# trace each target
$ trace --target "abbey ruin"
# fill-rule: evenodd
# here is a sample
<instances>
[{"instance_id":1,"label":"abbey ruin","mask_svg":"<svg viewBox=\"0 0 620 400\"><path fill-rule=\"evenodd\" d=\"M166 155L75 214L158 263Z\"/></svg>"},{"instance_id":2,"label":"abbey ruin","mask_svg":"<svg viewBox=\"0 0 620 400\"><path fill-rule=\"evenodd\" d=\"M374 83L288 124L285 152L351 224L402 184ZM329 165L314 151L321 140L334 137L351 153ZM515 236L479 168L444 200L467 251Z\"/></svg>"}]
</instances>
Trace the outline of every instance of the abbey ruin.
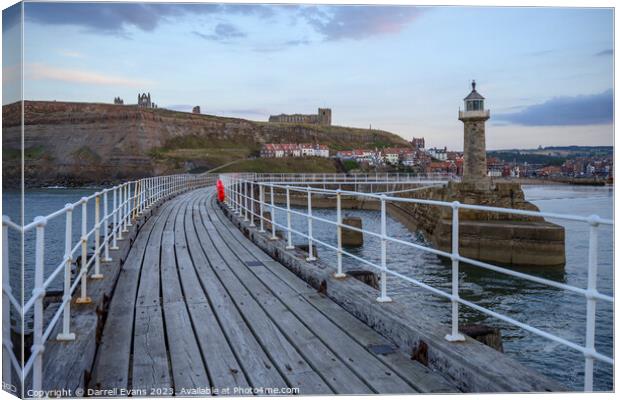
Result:
<instances>
[{"instance_id":1,"label":"abbey ruin","mask_svg":"<svg viewBox=\"0 0 620 400\"><path fill-rule=\"evenodd\" d=\"M138 107L143 108L157 108L157 106L153 101L152 103L151 98L150 91L147 95L147 93L138 94Z\"/></svg>"},{"instance_id":2,"label":"abbey ruin","mask_svg":"<svg viewBox=\"0 0 620 400\"><path fill-rule=\"evenodd\" d=\"M330 126L332 113L331 109L327 108L319 108L317 114L287 114L273 115L269 117L269 122L292 123L298 123L313 124Z\"/></svg>"}]
</instances>

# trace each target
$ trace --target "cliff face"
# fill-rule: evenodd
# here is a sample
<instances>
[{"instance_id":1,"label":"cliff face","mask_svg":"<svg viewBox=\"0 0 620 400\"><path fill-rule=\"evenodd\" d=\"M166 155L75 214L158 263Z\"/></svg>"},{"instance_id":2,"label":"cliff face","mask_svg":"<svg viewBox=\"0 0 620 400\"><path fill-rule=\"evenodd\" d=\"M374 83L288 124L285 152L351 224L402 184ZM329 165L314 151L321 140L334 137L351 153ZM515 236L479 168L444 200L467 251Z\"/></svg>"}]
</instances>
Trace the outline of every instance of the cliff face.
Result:
<instances>
[{"instance_id":1,"label":"cliff face","mask_svg":"<svg viewBox=\"0 0 620 400\"><path fill-rule=\"evenodd\" d=\"M198 168L208 169L232 160L246 157L256 153L264 142L321 142L334 149L364 146L406 145L406 141L398 136L384 131L340 127L258 122L240 119L177 112L163 109L140 109L135 106L85 103L26 101L24 107L24 174L27 185L102 183L113 180L168 173L185 172ZM16 185L21 178L21 104L16 103L3 106L3 174L5 185Z\"/></svg>"}]
</instances>

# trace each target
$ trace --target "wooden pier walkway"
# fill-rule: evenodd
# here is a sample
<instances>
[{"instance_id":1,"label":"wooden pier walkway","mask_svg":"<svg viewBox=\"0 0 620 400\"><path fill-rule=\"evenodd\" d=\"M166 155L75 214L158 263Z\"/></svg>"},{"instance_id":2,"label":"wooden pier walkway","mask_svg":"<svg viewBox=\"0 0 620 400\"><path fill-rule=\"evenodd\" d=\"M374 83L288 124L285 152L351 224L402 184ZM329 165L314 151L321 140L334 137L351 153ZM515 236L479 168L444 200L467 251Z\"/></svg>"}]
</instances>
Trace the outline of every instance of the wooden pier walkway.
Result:
<instances>
[{"instance_id":1,"label":"wooden pier walkway","mask_svg":"<svg viewBox=\"0 0 620 400\"><path fill-rule=\"evenodd\" d=\"M439 375L395 349L392 343L304 282L249 241L223 214L215 202L213 189L199 189L179 196L163 204L141 229L123 266L110 303L89 386L107 396L111 393L102 391L127 389L142 395L206 395L213 389L219 394L291 394L285 391L269 392L273 389L298 388L301 394L352 394L377 393L454 392L455 387Z\"/></svg>"}]
</instances>

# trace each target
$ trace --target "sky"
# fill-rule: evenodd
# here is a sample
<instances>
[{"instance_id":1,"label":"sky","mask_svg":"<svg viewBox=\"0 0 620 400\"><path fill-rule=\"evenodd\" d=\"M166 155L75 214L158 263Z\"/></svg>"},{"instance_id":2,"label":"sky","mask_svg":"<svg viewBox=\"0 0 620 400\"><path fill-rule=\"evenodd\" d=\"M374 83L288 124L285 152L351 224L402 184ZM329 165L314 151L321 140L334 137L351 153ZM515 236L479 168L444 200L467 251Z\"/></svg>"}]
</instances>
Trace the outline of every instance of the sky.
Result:
<instances>
[{"instance_id":1,"label":"sky","mask_svg":"<svg viewBox=\"0 0 620 400\"><path fill-rule=\"evenodd\" d=\"M456 7L198 4L114 3L24 3L24 99L111 103L116 95L135 105L139 92L149 92L159 107L188 111L197 104L203 113L265 121L271 113L316 113L318 107L331 107L333 125L389 130L405 138L424 137L428 147L463 148L463 124L456 118L463 99L470 91L473 78L491 113L486 129L487 149L526 148L557 145L613 145L613 9L599 8ZM3 11L3 105L20 99L20 6Z\"/></svg>"}]
</instances>

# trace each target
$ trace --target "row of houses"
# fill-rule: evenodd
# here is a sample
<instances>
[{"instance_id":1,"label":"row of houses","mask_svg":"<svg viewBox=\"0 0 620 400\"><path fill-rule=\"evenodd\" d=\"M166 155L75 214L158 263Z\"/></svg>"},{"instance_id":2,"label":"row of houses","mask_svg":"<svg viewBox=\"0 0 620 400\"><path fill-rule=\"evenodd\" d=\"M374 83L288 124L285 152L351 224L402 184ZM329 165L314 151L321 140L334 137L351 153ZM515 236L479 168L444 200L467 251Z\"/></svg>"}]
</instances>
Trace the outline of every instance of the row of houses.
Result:
<instances>
[{"instance_id":1,"label":"row of houses","mask_svg":"<svg viewBox=\"0 0 620 400\"><path fill-rule=\"evenodd\" d=\"M360 163L367 163L371 166L375 166L387 164L394 165L401 164L407 166L412 166L420 163L428 158L428 155L422 149L414 149L407 147L389 147L381 149L358 149L338 151L335 157L345 160L354 160Z\"/></svg>"},{"instance_id":2,"label":"row of houses","mask_svg":"<svg viewBox=\"0 0 620 400\"><path fill-rule=\"evenodd\" d=\"M326 145L306 143L302 144L294 144L290 143L288 144L270 143L268 144L264 144L261 150L260 156L264 158L300 157L322 157L329 158L329 149Z\"/></svg>"}]
</instances>

